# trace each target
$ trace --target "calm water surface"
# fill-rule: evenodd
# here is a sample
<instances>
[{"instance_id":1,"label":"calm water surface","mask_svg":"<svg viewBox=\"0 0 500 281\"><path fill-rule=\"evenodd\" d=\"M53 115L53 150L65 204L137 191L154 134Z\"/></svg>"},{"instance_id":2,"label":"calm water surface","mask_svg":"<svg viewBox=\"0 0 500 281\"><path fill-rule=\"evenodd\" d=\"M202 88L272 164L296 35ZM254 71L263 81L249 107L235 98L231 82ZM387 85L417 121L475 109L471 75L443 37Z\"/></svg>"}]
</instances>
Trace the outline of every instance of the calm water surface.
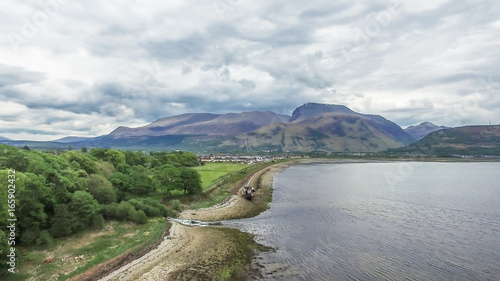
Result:
<instances>
[{"instance_id":1,"label":"calm water surface","mask_svg":"<svg viewBox=\"0 0 500 281\"><path fill-rule=\"evenodd\" d=\"M291 166L277 175L274 184L273 204L269 210L257 217L227 223L255 235L258 242L277 249L271 252L259 254L256 260L264 270L263 279L294 280L500 280L500 163L357 163L353 164L323 164Z\"/></svg>"}]
</instances>

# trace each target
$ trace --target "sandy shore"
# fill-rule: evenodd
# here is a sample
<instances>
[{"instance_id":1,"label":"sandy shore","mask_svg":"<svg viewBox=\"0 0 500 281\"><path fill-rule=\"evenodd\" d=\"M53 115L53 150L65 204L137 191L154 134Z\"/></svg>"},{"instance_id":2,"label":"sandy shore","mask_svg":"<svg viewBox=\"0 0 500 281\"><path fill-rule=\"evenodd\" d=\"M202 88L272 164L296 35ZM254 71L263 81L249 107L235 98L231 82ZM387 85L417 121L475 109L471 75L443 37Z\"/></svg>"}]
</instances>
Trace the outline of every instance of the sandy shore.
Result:
<instances>
[{"instance_id":1,"label":"sandy shore","mask_svg":"<svg viewBox=\"0 0 500 281\"><path fill-rule=\"evenodd\" d=\"M250 262L253 254L247 246L252 245L254 249L258 247L251 235L232 229L213 227L192 227L182 225L176 222L172 222L169 235L165 237L156 247L142 256L128 263L99 280L218 280L222 279L241 280L247 279L250 268ZM259 171L239 182L232 190L233 195L220 204L207 208L195 210L186 210L179 215L181 219L193 219L205 221L216 221L254 216L267 209L271 198L274 176L281 170L291 164L291 162L274 165ZM246 200L236 194L239 188L246 183L256 187L256 195L252 201ZM77 278L73 280L83 280Z\"/></svg>"}]
</instances>

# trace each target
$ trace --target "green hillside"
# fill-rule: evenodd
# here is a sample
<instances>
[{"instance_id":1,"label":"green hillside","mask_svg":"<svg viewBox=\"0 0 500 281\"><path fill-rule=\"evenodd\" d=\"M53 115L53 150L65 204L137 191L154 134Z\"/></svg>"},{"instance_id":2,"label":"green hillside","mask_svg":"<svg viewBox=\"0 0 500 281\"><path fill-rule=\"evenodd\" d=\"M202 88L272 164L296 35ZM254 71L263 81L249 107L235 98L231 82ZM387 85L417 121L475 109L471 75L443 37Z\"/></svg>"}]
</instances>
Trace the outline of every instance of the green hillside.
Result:
<instances>
[{"instance_id":1,"label":"green hillside","mask_svg":"<svg viewBox=\"0 0 500 281\"><path fill-rule=\"evenodd\" d=\"M479 156L483 155L500 156L500 125L494 126L470 126L448 129L432 133L421 140L411 145L404 150L411 153L442 156L457 155Z\"/></svg>"},{"instance_id":2,"label":"green hillside","mask_svg":"<svg viewBox=\"0 0 500 281\"><path fill-rule=\"evenodd\" d=\"M200 175L192 167L198 166L198 159L196 155L186 152L159 152L146 155L141 152L121 151L110 149L92 149L87 152L72 151L47 153L26 149L20 149L6 145L0 145L0 194L6 203L9 193L13 201L8 204L0 204L0 268L5 268L7 255L10 250L7 239L10 235L7 225L9 219L16 219L16 248L24 251L16 253L28 268L32 259L39 264L44 261L40 251L45 249L56 251L55 245L64 245L62 241L75 240L88 230L99 230L111 225L117 231L108 231L114 238L123 240L123 244L113 251L103 246L81 249L79 255L85 255L89 265L101 262L126 250L122 245L133 247L142 243L156 240L166 226L164 220L161 225L157 219L169 216L176 216L181 207L179 200L172 200L170 195L174 190L181 194L199 194L202 190ZM127 227L128 223L139 225L149 224L148 229L153 232L151 236L131 240L121 236L131 232L120 228Z\"/></svg>"}]
</instances>

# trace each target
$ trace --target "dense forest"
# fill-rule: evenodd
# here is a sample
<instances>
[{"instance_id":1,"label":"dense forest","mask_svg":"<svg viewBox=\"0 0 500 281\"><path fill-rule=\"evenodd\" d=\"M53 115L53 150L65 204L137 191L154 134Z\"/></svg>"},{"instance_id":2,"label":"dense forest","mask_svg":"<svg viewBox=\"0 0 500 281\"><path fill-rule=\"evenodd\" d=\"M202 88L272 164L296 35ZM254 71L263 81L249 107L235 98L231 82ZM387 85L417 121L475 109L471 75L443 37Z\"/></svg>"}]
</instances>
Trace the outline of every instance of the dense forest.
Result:
<instances>
[{"instance_id":1,"label":"dense forest","mask_svg":"<svg viewBox=\"0 0 500 281\"><path fill-rule=\"evenodd\" d=\"M107 220L131 221L140 224L146 223L148 217L159 217L176 216L181 204L178 200L171 200L171 193L186 194L196 194L202 191L200 177L196 170L189 168L199 165L196 155L186 152L169 152L147 153L93 148L88 151L83 147L81 151L43 152L31 150L27 147L20 149L6 145L0 145L0 197L2 201L0 205L0 260L5 267L4 260L11 246L7 243L9 234L7 226L11 207L15 207L16 225L16 246L49 245L57 238L68 236L89 228L101 229ZM8 206L8 185L15 185L15 206Z\"/></svg>"}]
</instances>

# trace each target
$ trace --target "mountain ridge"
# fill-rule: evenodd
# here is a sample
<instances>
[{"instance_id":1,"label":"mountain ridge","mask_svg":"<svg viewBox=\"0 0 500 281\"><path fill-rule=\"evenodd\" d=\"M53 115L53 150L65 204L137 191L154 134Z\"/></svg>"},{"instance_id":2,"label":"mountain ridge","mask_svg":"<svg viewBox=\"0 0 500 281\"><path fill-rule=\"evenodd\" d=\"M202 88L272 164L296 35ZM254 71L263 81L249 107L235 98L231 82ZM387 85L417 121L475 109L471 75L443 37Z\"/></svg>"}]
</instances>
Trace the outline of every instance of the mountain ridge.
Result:
<instances>
[{"instance_id":1,"label":"mountain ridge","mask_svg":"<svg viewBox=\"0 0 500 281\"><path fill-rule=\"evenodd\" d=\"M431 133L422 139L401 150L413 153L442 156L463 155L473 156L486 155L500 156L500 125L477 125L475 126L466 126L442 130Z\"/></svg>"},{"instance_id":2,"label":"mountain ridge","mask_svg":"<svg viewBox=\"0 0 500 281\"><path fill-rule=\"evenodd\" d=\"M286 121L291 117L278 114L268 111L253 111L250 112L218 114L206 113L191 113L162 118L147 125L138 128L118 127L109 135L115 138L125 137L148 136L177 135L218 135L222 136L248 132L272 123Z\"/></svg>"},{"instance_id":3,"label":"mountain ridge","mask_svg":"<svg viewBox=\"0 0 500 281\"><path fill-rule=\"evenodd\" d=\"M417 141L422 139L429 134L434 132L437 131L445 129L449 129L451 127L442 126L438 126L430 122L422 122L421 124L407 127L408 128L404 129L408 134L414 137Z\"/></svg>"},{"instance_id":4,"label":"mountain ridge","mask_svg":"<svg viewBox=\"0 0 500 281\"><path fill-rule=\"evenodd\" d=\"M56 142L46 142L3 140L0 143L21 146L55 149L66 149L70 144L72 148L95 147L137 150L189 150L203 153L212 152L276 151L305 152L323 151L328 153L335 152L366 152L397 151L405 153L410 150L415 150L415 143L420 144L429 137L437 133L447 136L448 132L455 134L453 129L444 129L429 122L424 122L416 126L409 126L406 130L416 127L436 129L441 129L416 142L414 137L395 123L379 115L365 114L356 112L343 105L307 103L296 108L291 116L279 114L268 111L256 111L220 114L206 113L187 113L158 119L144 126L134 128L119 126L109 134L91 138L69 137L60 139ZM474 129L468 129L456 134L460 136L452 147L456 148L461 146L470 147L476 152L498 150L499 144L489 141L485 143L486 147L481 147L483 140ZM488 134L488 130L483 130L483 134ZM482 126L471 126L475 128Z\"/></svg>"},{"instance_id":5,"label":"mountain ridge","mask_svg":"<svg viewBox=\"0 0 500 281\"><path fill-rule=\"evenodd\" d=\"M275 123L252 132L236 136L233 140L229 140L222 144L221 147L231 147L234 149L256 149L305 152L312 151L339 152L377 152L392 148L401 147L409 143L407 137L397 139L391 132L383 129L383 127L390 127L393 125L381 125L379 120L375 120L371 117L367 115L332 112L328 113L322 113L300 121L297 119L289 123Z\"/></svg>"}]
</instances>

